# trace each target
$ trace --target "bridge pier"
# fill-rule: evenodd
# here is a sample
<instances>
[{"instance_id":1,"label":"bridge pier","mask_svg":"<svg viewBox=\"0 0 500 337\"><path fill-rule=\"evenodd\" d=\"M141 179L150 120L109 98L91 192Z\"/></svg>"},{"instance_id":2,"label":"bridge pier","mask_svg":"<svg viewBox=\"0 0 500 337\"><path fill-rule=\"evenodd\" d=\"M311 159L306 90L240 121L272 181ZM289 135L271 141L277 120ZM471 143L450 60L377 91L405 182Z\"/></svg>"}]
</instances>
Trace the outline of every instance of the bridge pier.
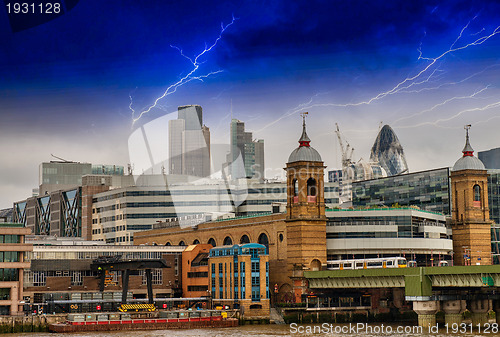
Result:
<instances>
[{"instance_id":1,"label":"bridge pier","mask_svg":"<svg viewBox=\"0 0 500 337\"><path fill-rule=\"evenodd\" d=\"M496 323L500 325L500 300L495 300L493 303L494 306L493 306L496 316Z\"/></svg>"},{"instance_id":2,"label":"bridge pier","mask_svg":"<svg viewBox=\"0 0 500 337\"><path fill-rule=\"evenodd\" d=\"M442 308L445 314L445 322L448 326L452 326L454 323L458 324L462 324L462 314L465 310L466 304L464 300L451 300L447 301L442 301Z\"/></svg>"},{"instance_id":3,"label":"bridge pier","mask_svg":"<svg viewBox=\"0 0 500 337\"><path fill-rule=\"evenodd\" d=\"M417 313L418 317L418 325L426 328L429 326L436 326L436 314L439 309L440 301L413 301L413 310Z\"/></svg>"},{"instance_id":4,"label":"bridge pier","mask_svg":"<svg viewBox=\"0 0 500 337\"><path fill-rule=\"evenodd\" d=\"M481 299L483 300L474 300L470 301L469 306L470 312L471 310L472 325L475 326L478 324L484 325L484 324L488 323L488 312L490 308L490 300L486 299Z\"/></svg>"}]
</instances>

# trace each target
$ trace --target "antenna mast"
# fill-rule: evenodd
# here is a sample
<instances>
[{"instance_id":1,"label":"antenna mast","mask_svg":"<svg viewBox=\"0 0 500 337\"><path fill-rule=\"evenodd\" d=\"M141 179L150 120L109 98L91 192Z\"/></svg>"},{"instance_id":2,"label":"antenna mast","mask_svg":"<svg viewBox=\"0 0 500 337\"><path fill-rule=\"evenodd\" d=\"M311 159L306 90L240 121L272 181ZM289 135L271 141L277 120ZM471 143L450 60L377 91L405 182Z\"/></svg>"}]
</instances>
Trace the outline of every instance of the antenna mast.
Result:
<instances>
[{"instance_id":1,"label":"antenna mast","mask_svg":"<svg viewBox=\"0 0 500 337\"><path fill-rule=\"evenodd\" d=\"M51 156L62 161L66 163L71 163L71 161L66 160L60 157L56 156L53 154L51 154Z\"/></svg>"}]
</instances>

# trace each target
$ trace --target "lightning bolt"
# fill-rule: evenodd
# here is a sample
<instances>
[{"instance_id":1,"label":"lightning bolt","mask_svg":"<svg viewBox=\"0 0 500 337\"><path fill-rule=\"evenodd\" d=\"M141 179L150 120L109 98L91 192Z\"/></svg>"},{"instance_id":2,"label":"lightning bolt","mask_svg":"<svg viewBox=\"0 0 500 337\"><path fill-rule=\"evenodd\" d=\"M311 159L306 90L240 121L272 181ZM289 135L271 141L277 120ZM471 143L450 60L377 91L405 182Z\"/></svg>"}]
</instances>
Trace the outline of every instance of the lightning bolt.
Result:
<instances>
[{"instance_id":1,"label":"lightning bolt","mask_svg":"<svg viewBox=\"0 0 500 337\"><path fill-rule=\"evenodd\" d=\"M388 96L404 93L413 93L428 90L434 90L445 86L449 86L464 82L469 79L485 71L485 69L457 82L450 82L437 85L439 86L420 88L417 87L439 80L442 72L439 68L439 63L443 61L449 55L473 47L478 46L484 43L500 33L500 25L489 33L477 38L473 41L459 46L458 44L463 37L471 22L476 19L478 15L475 15L460 31L460 32L448 49L435 57L424 57L422 51L422 42L417 50L418 54L417 61L427 61L426 65L414 74L403 79L390 89L379 93L369 99L362 101L350 103L314 103L314 96L307 102L299 104L298 106L289 110L276 120L262 127L259 131L271 126L281 120L298 112L317 107L338 107L343 108L369 105ZM458 97L449 99L441 104L445 104L455 99L462 99L477 95L479 91L469 96L461 98ZM485 31L483 27L479 32L469 35L474 37ZM486 90L484 87L481 91ZM437 108L438 107L434 107L430 110ZM426 34L424 31L424 38Z\"/></svg>"},{"instance_id":2,"label":"lightning bolt","mask_svg":"<svg viewBox=\"0 0 500 337\"><path fill-rule=\"evenodd\" d=\"M491 69L491 68L499 66L500 64L497 63L489 66L480 71L477 72L459 81L453 82L448 82L437 85L439 86L430 87L426 87L418 89L410 90L401 90L400 93L420 93L426 91L428 91L437 90L447 86L451 86L463 83L469 80L486 72L486 71ZM425 81L421 81L423 82L417 83L422 85Z\"/></svg>"},{"instance_id":3,"label":"lightning bolt","mask_svg":"<svg viewBox=\"0 0 500 337\"><path fill-rule=\"evenodd\" d=\"M155 99L153 103L141 111L137 117L135 117L136 113L133 107L133 100L131 95L129 95L130 101L129 107L132 112L132 126L144 115L150 112L154 108L158 106L158 104L163 98L176 92L178 88L192 81L197 80L203 82L207 78L213 75L223 72L223 70L212 71L202 75L195 76L195 74L203 63L200 59L206 54L213 50L221 39L223 34L237 19L233 15L231 22L226 25L221 22L221 30L218 36L213 43L209 46L205 44L205 47L203 51L193 57L186 56L181 48L171 45L169 46L179 51L180 55L186 59L191 63L192 67L190 71L176 82L168 86L165 90L162 95Z\"/></svg>"},{"instance_id":4,"label":"lightning bolt","mask_svg":"<svg viewBox=\"0 0 500 337\"><path fill-rule=\"evenodd\" d=\"M430 125L432 126L443 127L438 125L440 123L449 121L458 117L463 114L468 112L479 111L483 111L488 110L494 108L500 107L500 101L492 103L486 105L482 107L478 107L466 109L460 111L454 115L447 118L441 118L433 122L423 122L418 124L398 127L399 128L409 128L420 127L426 125ZM457 128L455 127L448 127L451 128ZM500 116L496 116L494 117L498 117Z\"/></svg>"},{"instance_id":5,"label":"lightning bolt","mask_svg":"<svg viewBox=\"0 0 500 337\"><path fill-rule=\"evenodd\" d=\"M488 89L490 87L489 85L477 91L470 95L464 96L453 97L445 100L442 102L438 103L433 106L429 108L413 114L412 115L403 117L396 120L392 123L395 125L399 122L421 115L425 113L430 112L453 101L458 100L469 99L473 98Z\"/></svg>"},{"instance_id":6,"label":"lightning bolt","mask_svg":"<svg viewBox=\"0 0 500 337\"><path fill-rule=\"evenodd\" d=\"M490 34L481 37L472 42L471 42L459 47L454 47L458 42L462 36L464 31L469 27L470 21L462 28L459 35L450 47L450 48L438 56L433 58L423 57L419 49L420 54L418 60L426 60L430 62L421 70L414 75L406 78L391 89L389 91L383 92L365 102L361 102L358 104L368 104L374 101L399 92L403 89L407 89L412 86L417 84L417 82L412 82L419 78L429 70L433 66L439 61L448 55L452 53L460 51L468 48L474 46L480 45L487 41L494 36L500 33L500 26L497 26ZM474 16L473 20L476 18ZM408 83L408 85L404 85Z\"/></svg>"}]
</instances>

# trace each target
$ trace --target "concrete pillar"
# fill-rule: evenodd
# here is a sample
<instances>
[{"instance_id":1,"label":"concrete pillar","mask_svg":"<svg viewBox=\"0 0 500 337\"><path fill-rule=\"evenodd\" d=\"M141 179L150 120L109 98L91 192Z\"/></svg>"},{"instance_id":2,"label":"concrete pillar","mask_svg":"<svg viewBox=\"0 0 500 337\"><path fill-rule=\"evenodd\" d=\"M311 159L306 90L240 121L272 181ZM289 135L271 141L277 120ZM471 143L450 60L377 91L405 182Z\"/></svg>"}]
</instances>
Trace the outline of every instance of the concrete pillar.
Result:
<instances>
[{"instance_id":1,"label":"concrete pillar","mask_svg":"<svg viewBox=\"0 0 500 337\"><path fill-rule=\"evenodd\" d=\"M445 314L445 323L449 326L455 323L460 325L462 322L462 313L466 310L466 305L465 301L461 300L455 300L451 301L442 301L442 309Z\"/></svg>"},{"instance_id":2,"label":"concrete pillar","mask_svg":"<svg viewBox=\"0 0 500 337\"><path fill-rule=\"evenodd\" d=\"M500 300L495 300L493 304L495 305L493 306L496 316L496 323L500 325Z\"/></svg>"},{"instance_id":3,"label":"concrete pillar","mask_svg":"<svg viewBox=\"0 0 500 337\"><path fill-rule=\"evenodd\" d=\"M486 299L482 299L484 300L474 300L470 301L469 306L470 312L471 310L472 325L475 326L478 324L484 325L484 324L488 323L488 312L490 308L490 300Z\"/></svg>"},{"instance_id":4,"label":"concrete pillar","mask_svg":"<svg viewBox=\"0 0 500 337\"><path fill-rule=\"evenodd\" d=\"M392 289L393 295L393 303L396 308L401 309L403 306L405 298L405 292L404 288L394 288Z\"/></svg>"},{"instance_id":5,"label":"concrete pillar","mask_svg":"<svg viewBox=\"0 0 500 337\"><path fill-rule=\"evenodd\" d=\"M429 326L436 326L436 318L435 314L439 309L439 301L413 301L413 310L417 313L418 317L418 325L426 328Z\"/></svg>"},{"instance_id":6,"label":"concrete pillar","mask_svg":"<svg viewBox=\"0 0 500 337\"><path fill-rule=\"evenodd\" d=\"M18 300L19 302L18 294L18 290L19 292L17 285L15 285L11 287L10 292L10 299L11 303L10 308L10 315L16 315L18 312Z\"/></svg>"}]
</instances>

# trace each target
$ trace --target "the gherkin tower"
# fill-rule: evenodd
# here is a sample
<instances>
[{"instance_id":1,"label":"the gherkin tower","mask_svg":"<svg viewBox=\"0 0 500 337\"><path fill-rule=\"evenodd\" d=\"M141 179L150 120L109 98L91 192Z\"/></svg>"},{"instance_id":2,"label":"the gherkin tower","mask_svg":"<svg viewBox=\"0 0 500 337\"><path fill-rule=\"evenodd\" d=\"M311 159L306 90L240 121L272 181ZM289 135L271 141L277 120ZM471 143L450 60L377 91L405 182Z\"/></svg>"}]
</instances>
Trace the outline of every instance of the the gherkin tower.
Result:
<instances>
[{"instance_id":1,"label":"the gherkin tower","mask_svg":"<svg viewBox=\"0 0 500 337\"><path fill-rule=\"evenodd\" d=\"M388 176L391 176L409 172L402 145L400 144L399 140L394 131L389 125L384 125L380 131L371 150L370 160L373 162L378 162L386 171Z\"/></svg>"}]
</instances>

